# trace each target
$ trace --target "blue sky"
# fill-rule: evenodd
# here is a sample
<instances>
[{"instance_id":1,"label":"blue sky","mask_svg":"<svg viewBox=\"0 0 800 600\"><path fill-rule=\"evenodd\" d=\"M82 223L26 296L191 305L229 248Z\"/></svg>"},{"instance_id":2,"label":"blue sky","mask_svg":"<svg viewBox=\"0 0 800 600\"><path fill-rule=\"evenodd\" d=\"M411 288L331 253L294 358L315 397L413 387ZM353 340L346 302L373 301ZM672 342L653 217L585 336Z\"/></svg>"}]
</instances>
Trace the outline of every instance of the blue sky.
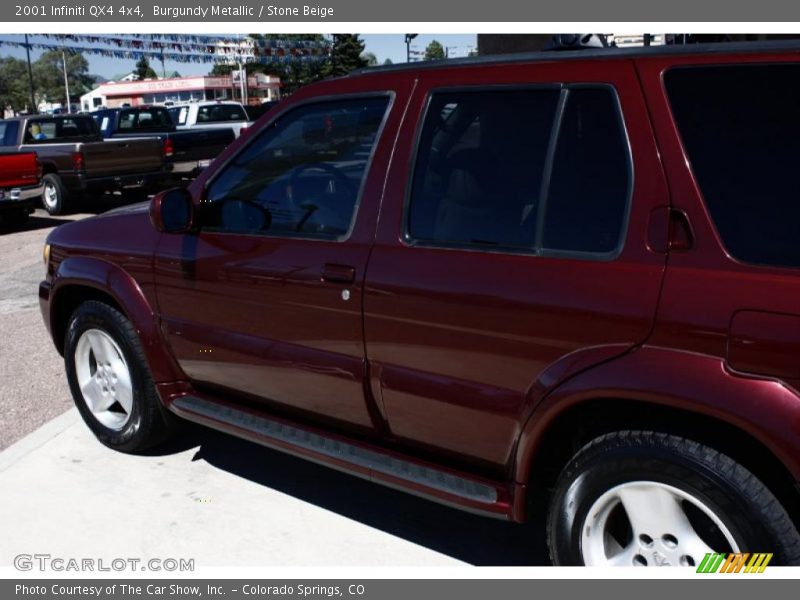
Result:
<instances>
[{"instance_id":1,"label":"blue sky","mask_svg":"<svg viewBox=\"0 0 800 600\"><path fill-rule=\"evenodd\" d=\"M406 47L403 34L362 34L362 38L366 45L366 51L374 53L381 64L388 58L397 63L406 61ZM449 55L453 57L464 56L473 48L477 47L477 36L473 34L420 34L412 43L412 49L422 53L429 42L435 39L450 49ZM135 61L104 57L90 54L86 56L90 65L90 72L108 78L133 69ZM178 71L182 75L206 74L211 68L212 64L182 63L166 61L166 72ZM25 59L25 49L0 44L0 56L12 56ZM0 36L0 40L24 41L24 36L5 34ZM56 43L51 39L31 37L31 42ZM36 59L43 51L33 50L31 54L32 61ZM160 73L161 67L159 62L152 65ZM129 33L124 37L131 37Z\"/></svg>"}]
</instances>

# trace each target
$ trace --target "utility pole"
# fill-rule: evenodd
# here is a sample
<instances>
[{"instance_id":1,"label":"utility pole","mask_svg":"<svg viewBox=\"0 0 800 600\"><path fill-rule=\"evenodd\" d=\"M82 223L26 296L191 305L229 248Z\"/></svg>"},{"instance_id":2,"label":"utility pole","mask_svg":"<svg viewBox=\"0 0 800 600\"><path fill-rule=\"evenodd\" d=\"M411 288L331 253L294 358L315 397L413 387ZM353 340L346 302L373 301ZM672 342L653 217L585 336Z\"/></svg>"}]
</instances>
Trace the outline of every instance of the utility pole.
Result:
<instances>
[{"instance_id":1,"label":"utility pole","mask_svg":"<svg viewBox=\"0 0 800 600\"><path fill-rule=\"evenodd\" d=\"M25 44L27 56L27 65L29 81L29 86L31 105L30 112L38 112L38 108L36 104L34 92L34 88L30 55L30 45L28 41L28 35L26 32L25 37Z\"/></svg>"},{"instance_id":2,"label":"utility pole","mask_svg":"<svg viewBox=\"0 0 800 600\"><path fill-rule=\"evenodd\" d=\"M66 112L69 113L71 112L71 105L69 87L67 69L67 64L66 59L65 50L62 46L62 59L64 79L65 90L66 98Z\"/></svg>"},{"instance_id":3,"label":"utility pole","mask_svg":"<svg viewBox=\"0 0 800 600\"><path fill-rule=\"evenodd\" d=\"M244 105L247 101L246 97L247 93L247 77L244 71L242 61L242 56L243 54L240 37L240 34L237 34L237 46L238 62L238 66L240 81L241 103Z\"/></svg>"},{"instance_id":4,"label":"utility pole","mask_svg":"<svg viewBox=\"0 0 800 600\"><path fill-rule=\"evenodd\" d=\"M405 43L407 47L407 63L410 62L410 45L412 40L418 36L418 34L405 34Z\"/></svg>"}]
</instances>

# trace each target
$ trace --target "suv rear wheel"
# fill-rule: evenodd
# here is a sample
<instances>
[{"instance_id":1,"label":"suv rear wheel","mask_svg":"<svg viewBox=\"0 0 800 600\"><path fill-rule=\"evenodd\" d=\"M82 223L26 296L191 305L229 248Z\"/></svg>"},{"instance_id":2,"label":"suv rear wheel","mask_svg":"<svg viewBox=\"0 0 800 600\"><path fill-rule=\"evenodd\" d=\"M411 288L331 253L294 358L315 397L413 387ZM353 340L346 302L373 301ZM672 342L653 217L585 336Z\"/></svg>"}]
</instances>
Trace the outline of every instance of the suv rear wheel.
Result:
<instances>
[{"instance_id":1,"label":"suv rear wheel","mask_svg":"<svg viewBox=\"0 0 800 600\"><path fill-rule=\"evenodd\" d=\"M548 539L552 561L558 565L619 566L699 566L707 553L774 553L771 564L800 565L800 535L783 507L770 490L753 474L731 458L709 447L677 436L649 431L623 431L598 437L582 448L568 464L559 478L548 515Z\"/></svg>"},{"instance_id":2,"label":"suv rear wheel","mask_svg":"<svg viewBox=\"0 0 800 600\"><path fill-rule=\"evenodd\" d=\"M103 444L123 452L139 452L164 441L170 431L173 419L162 405L149 372L139 340L129 320L117 310L102 302L88 301L79 306L71 317L66 334L64 354L68 381L76 405L84 421Z\"/></svg>"}]
</instances>

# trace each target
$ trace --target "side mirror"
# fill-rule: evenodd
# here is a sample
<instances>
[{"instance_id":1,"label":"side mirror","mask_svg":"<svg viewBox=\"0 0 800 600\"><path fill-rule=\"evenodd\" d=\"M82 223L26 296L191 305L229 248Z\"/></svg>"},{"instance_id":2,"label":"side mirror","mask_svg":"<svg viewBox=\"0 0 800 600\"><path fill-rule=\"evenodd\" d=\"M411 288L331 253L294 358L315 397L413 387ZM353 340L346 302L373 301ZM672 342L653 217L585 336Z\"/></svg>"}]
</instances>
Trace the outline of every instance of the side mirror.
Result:
<instances>
[{"instance_id":1,"label":"side mirror","mask_svg":"<svg viewBox=\"0 0 800 600\"><path fill-rule=\"evenodd\" d=\"M184 188L174 188L156 194L151 201L149 209L150 220L156 230L163 233L186 233L192 231L195 225L195 211L191 196Z\"/></svg>"}]
</instances>

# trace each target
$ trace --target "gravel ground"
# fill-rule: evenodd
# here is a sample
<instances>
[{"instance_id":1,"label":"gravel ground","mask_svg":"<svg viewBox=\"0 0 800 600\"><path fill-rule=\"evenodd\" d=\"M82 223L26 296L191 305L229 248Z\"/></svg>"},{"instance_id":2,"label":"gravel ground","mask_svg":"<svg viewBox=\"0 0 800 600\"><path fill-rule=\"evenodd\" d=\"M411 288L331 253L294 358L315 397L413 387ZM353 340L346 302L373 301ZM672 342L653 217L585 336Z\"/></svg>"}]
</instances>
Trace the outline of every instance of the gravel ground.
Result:
<instances>
[{"instance_id":1,"label":"gravel ground","mask_svg":"<svg viewBox=\"0 0 800 600\"><path fill-rule=\"evenodd\" d=\"M66 222L91 216L89 212L51 218L43 209L37 209L23 229L10 229L0 222L0 451L53 418L61 414L73 405L64 373L63 360L54 347L41 318L38 301L38 285L44 274L42 251L44 240L52 229ZM122 204L120 199L109 197L98 210L106 210Z\"/></svg>"}]
</instances>

